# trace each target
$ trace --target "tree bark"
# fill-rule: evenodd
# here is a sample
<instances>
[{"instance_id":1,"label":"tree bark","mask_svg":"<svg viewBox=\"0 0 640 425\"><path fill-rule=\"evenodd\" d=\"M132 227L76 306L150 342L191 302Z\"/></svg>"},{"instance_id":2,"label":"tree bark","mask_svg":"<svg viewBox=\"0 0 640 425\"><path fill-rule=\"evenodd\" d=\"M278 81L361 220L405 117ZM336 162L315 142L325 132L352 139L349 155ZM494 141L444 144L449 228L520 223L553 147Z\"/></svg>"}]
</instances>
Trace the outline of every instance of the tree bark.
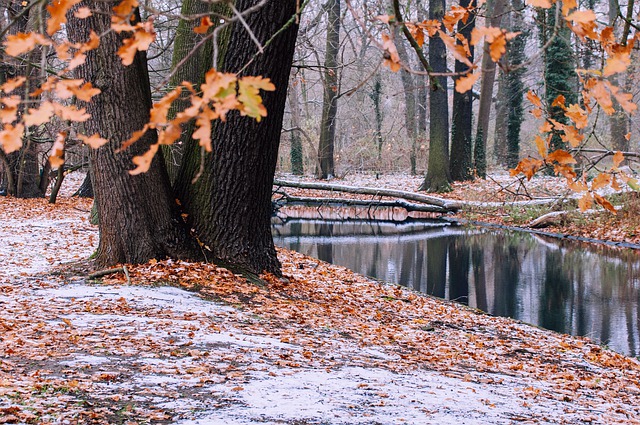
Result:
<instances>
[{"instance_id":1,"label":"tree bark","mask_svg":"<svg viewBox=\"0 0 640 425\"><path fill-rule=\"evenodd\" d=\"M225 123L216 121L213 126L213 154L205 156L203 172L195 184L190 183L200 170L200 149L187 147L182 168L176 184L188 217L188 222L208 251L208 257L242 272L257 273L265 271L280 275L280 268L270 230L271 194L286 100L289 75L292 63L297 31L295 20L296 0L277 1L269 0L263 7L244 18L256 39L264 48L264 53L259 54L256 45L243 25L237 24L233 26L222 70L226 72L238 72L242 70L244 75L260 75L270 79L276 87L276 91L263 93L263 102L269 115L259 121L230 112ZM241 12L259 3L259 0L239 0L235 7Z\"/></svg>"},{"instance_id":2,"label":"tree bark","mask_svg":"<svg viewBox=\"0 0 640 425\"><path fill-rule=\"evenodd\" d=\"M453 110L453 117L451 143L450 170L452 180L457 181L464 181L473 179L472 168L472 151L473 147L472 132L472 89L462 94L454 89L452 112ZM471 12L469 18L465 24L462 20L458 22L458 33L463 35L466 40L470 40L472 30L475 26L475 13ZM456 60L455 63L455 73L466 73L469 69L468 65ZM475 5L475 0L460 0L459 5L466 8L470 5ZM474 50L473 46L469 45L470 53L469 61L473 62L474 54Z\"/></svg>"},{"instance_id":3,"label":"tree bark","mask_svg":"<svg viewBox=\"0 0 640 425\"><path fill-rule=\"evenodd\" d=\"M192 30L200 24L200 19L181 19L176 30L171 69L175 72L169 82L169 88L172 89L184 81L189 81L197 87L204 82L206 72L212 67L214 44L213 37L199 47L198 51L194 51L195 46L208 34L197 34ZM166 165L171 181L175 181L182 163L183 150L194 131L194 121L192 120L184 126L180 139L173 144L162 147ZM214 24L209 30L210 34L219 23L219 14L227 15L230 11L228 5L221 3L213 3L200 0L182 0L181 15L185 17L203 15L207 13L214 13L213 19ZM173 102L168 115L169 120L175 118L176 114L190 105L189 96L185 96ZM224 28L218 35L219 56L224 58L224 51L229 31Z\"/></svg>"},{"instance_id":4,"label":"tree bark","mask_svg":"<svg viewBox=\"0 0 640 425\"><path fill-rule=\"evenodd\" d=\"M293 80L289 86L290 89L288 98L291 112L291 127L292 127L290 139L291 146L290 151L291 172L295 175L304 175L303 149L300 131L302 125L302 121L300 115L300 109L298 87L298 80Z\"/></svg>"},{"instance_id":5,"label":"tree bark","mask_svg":"<svg viewBox=\"0 0 640 425\"><path fill-rule=\"evenodd\" d=\"M337 104L339 93L338 68L338 58L340 43L340 0L329 0L328 11L327 36L324 66L325 70L323 84L324 91L323 100L323 111L321 123L319 144L318 151L320 168L316 173L318 178L326 179L331 177L335 174L334 165L335 131L335 124L337 112Z\"/></svg>"},{"instance_id":6,"label":"tree bark","mask_svg":"<svg viewBox=\"0 0 640 425\"><path fill-rule=\"evenodd\" d=\"M424 181L419 189L431 192L443 192L450 191L449 152L449 121L447 77L437 77L438 86L432 85L429 100L430 121L429 126L429 156L427 173ZM446 72L446 61L447 53L443 41L438 37L432 37L429 41L429 61L434 72ZM443 20L445 8L445 0L429 0L429 19Z\"/></svg>"},{"instance_id":7,"label":"tree bark","mask_svg":"<svg viewBox=\"0 0 640 425\"><path fill-rule=\"evenodd\" d=\"M483 55L481 69L482 75L478 114L476 135L474 143L474 167L479 177L486 178L486 141L488 138L489 122L495 81L496 69L496 64L491 58L489 52L489 43L485 42L483 49ZM506 4L506 0L487 0L487 13L490 18L490 26L495 27L500 27L502 15Z\"/></svg>"},{"instance_id":8,"label":"tree bark","mask_svg":"<svg viewBox=\"0 0 640 425\"><path fill-rule=\"evenodd\" d=\"M111 23L110 12L117 1L95 1L88 3L92 10L100 12L84 20L71 18L67 26L69 38L72 42L83 42L87 40L91 29L100 34L107 33L102 38L99 48L88 53L86 63L76 69L76 76L92 82L102 92L89 103L83 105L92 116L85 124L85 134L97 133L110 139L108 144L90 152L94 181L95 199L99 215L100 239L96 259L97 265L108 266L120 263L142 263L154 258L192 258L196 256L196 246L190 239L180 215L160 153L155 157L148 172L133 177L128 171L133 168L132 158L145 152L156 139L155 132L149 132L139 141L123 152L115 153L122 143L131 136L132 132L141 128L148 122L151 98L145 53L138 53L132 65L124 67L116 53L125 36L108 31Z\"/></svg>"}]
</instances>

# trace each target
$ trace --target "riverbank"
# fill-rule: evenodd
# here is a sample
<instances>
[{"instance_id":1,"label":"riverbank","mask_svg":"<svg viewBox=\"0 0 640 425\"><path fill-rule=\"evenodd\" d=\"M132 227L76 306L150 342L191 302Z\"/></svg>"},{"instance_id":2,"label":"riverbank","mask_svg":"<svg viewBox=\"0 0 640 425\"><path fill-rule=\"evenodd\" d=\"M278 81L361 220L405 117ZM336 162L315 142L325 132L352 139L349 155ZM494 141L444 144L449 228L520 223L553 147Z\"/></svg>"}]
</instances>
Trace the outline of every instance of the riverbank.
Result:
<instances>
[{"instance_id":1,"label":"riverbank","mask_svg":"<svg viewBox=\"0 0 640 425\"><path fill-rule=\"evenodd\" d=\"M599 207L587 214L583 213L578 209L576 201L552 203L545 205L513 205L512 202L554 198L562 199L571 195L563 178L547 176L536 176L530 181L510 177L507 172L499 172L484 180L480 179L470 182L453 182L451 192L433 195L447 200L504 203L490 207L469 206L447 217L461 222L482 223L498 226L527 229L532 221L551 212L566 211L565 215L538 230L555 237L566 237L582 239L589 242L599 242L634 249L640 245L640 197L638 193L632 192L621 195L613 195L608 198L613 204L621 206L616 215ZM378 175L372 174L350 174L341 179L336 179L331 182L342 185L392 189L416 192L424 177L405 174ZM387 198L304 189L283 188L279 190L297 196L331 198L352 198L364 200L390 200ZM299 177L283 176L293 181ZM302 181L316 181L306 176ZM396 213L396 217L403 217Z\"/></svg>"},{"instance_id":2,"label":"riverbank","mask_svg":"<svg viewBox=\"0 0 640 425\"><path fill-rule=\"evenodd\" d=\"M87 259L97 244L97 229L86 221L91 201L64 198L54 207L41 200L25 201L1 198L0 207L3 229L0 251L0 423L157 424L240 424L263 423L299 424L375 424L640 423L640 363L584 339L554 333L387 284L376 282L347 270L290 251L278 250L285 279L265 276L264 288L247 283L243 278L215 265L157 260L141 266L127 266L127 273L113 274L94 282L87 281Z\"/></svg>"}]
</instances>

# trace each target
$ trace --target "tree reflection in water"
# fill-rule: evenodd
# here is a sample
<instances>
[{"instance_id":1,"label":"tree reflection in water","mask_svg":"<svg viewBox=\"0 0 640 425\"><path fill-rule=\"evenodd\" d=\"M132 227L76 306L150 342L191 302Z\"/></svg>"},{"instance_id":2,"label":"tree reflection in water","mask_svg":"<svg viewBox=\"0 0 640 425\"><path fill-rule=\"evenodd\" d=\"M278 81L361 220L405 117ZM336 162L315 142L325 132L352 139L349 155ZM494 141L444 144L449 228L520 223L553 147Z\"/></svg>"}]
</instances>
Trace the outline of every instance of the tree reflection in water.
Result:
<instances>
[{"instance_id":1,"label":"tree reflection in water","mask_svg":"<svg viewBox=\"0 0 640 425\"><path fill-rule=\"evenodd\" d=\"M456 300L496 315L508 316L561 332L588 336L626 354L638 355L640 347L639 325L640 313L640 257L637 251L612 249L608 247L545 239L528 233L449 227L438 221L424 221L403 223L348 221L290 220L273 226L274 239L277 244L385 281L401 284L436 296Z\"/></svg>"}]
</instances>

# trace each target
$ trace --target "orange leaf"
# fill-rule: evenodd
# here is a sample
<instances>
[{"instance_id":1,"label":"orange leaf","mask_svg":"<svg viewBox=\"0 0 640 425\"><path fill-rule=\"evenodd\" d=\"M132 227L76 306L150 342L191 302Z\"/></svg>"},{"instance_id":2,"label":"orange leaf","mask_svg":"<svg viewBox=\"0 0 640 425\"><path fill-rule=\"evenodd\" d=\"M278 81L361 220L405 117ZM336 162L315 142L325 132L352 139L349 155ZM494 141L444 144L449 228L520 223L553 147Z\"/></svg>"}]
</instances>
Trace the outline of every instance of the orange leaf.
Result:
<instances>
[{"instance_id":1,"label":"orange leaf","mask_svg":"<svg viewBox=\"0 0 640 425\"><path fill-rule=\"evenodd\" d=\"M540 168L544 164L543 161L533 158L525 158L520 161L515 169L510 169L510 175L514 176L520 173L523 173L529 181L533 176Z\"/></svg>"},{"instance_id":2,"label":"orange leaf","mask_svg":"<svg viewBox=\"0 0 640 425\"><path fill-rule=\"evenodd\" d=\"M393 72L397 72L401 69L400 58L395 45L393 41L390 36L386 34L382 34L382 47L385 51L384 60L384 64L390 68Z\"/></svg>"},{"instance_id":3,"label":"orange leaf","mask_svg":"<svg viewBox=\"0 0 640 425\"><path fill-rule=\"evenodd\" d=\"M556 175L560 175L564 176L567 180L571 180L577 177L576 173L571 166L567 165L558 164L554 165L554 171Z\"/></svg>"},{"instance_id":4,"label":"orange leaf","mask_svg":"<svg viewBox=\"0 0 640 425\"><path fill-rule=\"evenodd\" d=\"M121 58L123 65L127 66L132 64L136 54L139 51L146 51L155 39L155 32L153 29L153 25L150 21L144 24L140 24L136 25L133 37L123 40L123 44L119 49L117 53Z\"/></svg>"},{"instance_id":5,"label":"orange leaf","mask_svg":"<svg viewBox=\"0 0 640 425\"><path fill-rule=\"evenodd\" d=\"M116 16L123 18L125 18L129 16L139 4L137 0L123 0L123 1L114 7L113 6L113 11Z\"/></svg>"},{"instance_id":6,"label":"orange leaf","mask_svg":"<svg viewBox=\"0 0 640 425\"><path fill-rule=\"evenodd\" d=\"M0 113L1 123L8 124L16 120L18 111L18 106L21 102L20 96L16 95L0 99L2 106Z\"/></svg>"},{"instance_id":7,"label":"orange leaf","mask_svg":"<svg viewBox=\"0 0 640 425\"><path fill-rule=\"evenodd\" d=\"M588 190L588 186L582 181L573 181L572 179L568 179L567 182L568 187L575 192L583 192Z\"/></svg>"},{"instance_id":8,"label":"orange leaf","mask_svg":"<svg viewBox=\"0 0 640 425\"><path fill-rule=\"evenodd\" d=\"M26 81L26 77L17 77L8 80L3 84L0 87L7 95L17 88L22 86Z\"/></svg>"},{"instance_id":9,"label":"orange leaf","mask_svg":"<svg viewBox=\"0 0 640 425\"><path fill-rule=\"evenodd\" d=\"M588 124L588 116L586 111L581 108L578 104L573 104L568 108L566 110L564 114L574 122L576 128L579 129L585 128Z\"/></svg>"},{"instance_id":10,"label":"orange leaf","mask_svg":"<svg viewBox=\"0 0 640 425\"><path fill-rule=\"evenodd\" d=\"M275 87L268 78L246 76L238 81L238 95L237 99L241 105L240 111L242 115L246 115L256 119L260 123L261 118L267 116L267 111L262 103L262 99L258 90L274 91ZM216 112L221 113L217 109Z\"/></svg>"},{"instance_id":11,"label":"orange leaf","mask_svg":"<svg viewBox=\"0 0 640 425\"><path fill-rule=\"evenodd\" d=\"M52 147L52 151L49 157L49 162L53 168L57 168L63 165L65 161L64 159L65 141L67 134L66 132L60 132L57 136L55 141Z\"/></svg>"},{"instance_id":12,"label":"orange leaf","mask_svg":"<svg viewBox=\"0 0 640 425\"><path fill-rule=\"evenodd\" d=\"M579 209L583 212L589 209L590 209L593 204L593 197L591 193L590 192L586 192L579 200L578 205L579 205Z\"/></svg>"},{"instance_id":13,"label":"orange leaf","mask_svg":"<svg viewBox=\"0 0 640 425\"><path fill-rule=\"evenodd\" d=\"M79 19L85 19L93 15L92 11L87 7L80 7L75 13L74 11L74 16Z\"/></svg>"},{"instance_id":14,"label":"orange leaf","mask_svg":"<svg viewBox=\"0 0 640 425\"><path fill-rule=\"evenodd\" d=\"M141 130L135 131L129 139L124 142L123 143L120 148L115 151L118 152L122 151L126 149L141 138L148 130L150 125L146 124Z\"/></svg>"},{"instance_id":15,"label":"orange leaf","mask_svg":"<svg viewBox=\"0 0 640 425\"><path fill-rule=\"evenodd\" d=\"M579 146L584 139L584 135L579 132L575 127L570 125L566 125L563 129L565 133L560 136L563 141L568 143L574 148Z\"/></svg>"},{"instance_id":16,"label":"orange leaf","mask_svg":"<svg viewBox=\"0 0 640 425\"><path fill-rule=\"evenodd\" d=\"M481 75L480 71L475 73L471 73L465 76L462 76L456 80L456 84L455 88L458 93L464 93L472 89L474 84L477 82Z\"/></svg>"},{"instance_id":17,"label":"orange leaf","mask_svg":"<svg viewBox=\"0 0 640 425\"><path fill-rule=\"evenodd\" d=\"M168 93L161 99L154 104L150 112L150 128L156 128L157 125L166 124L167 122L167 115L172 104L180 95L183 87L179 86L174 89Z\"/></svg>"},{"instance_id":18,"label":"orange leaf","mask_svg":"<svg viewBox=\"0 0 640 425\"><path fill-rule=\"evenodd\" d=\"M137 175L148 171L157 152L160 144L154 144L150 146L148 151L142 155L133 157L132 162L138 166L134 169L129 171L129 175Z\"/></svg>"},{"instance_id":19,"label":"orange leaf","mask_svg":"<svg viewBox=\"0 0 640 425\"><path fill-rule=\"evenodd\" d=\"M568 16L566 15L570 12L569 11L577 7L577 1L575 0L563 0L562 3L562 12L563 16Z\"/></svg>"},{"instance_id":20,"label":"orange leaf","mask_svg":"<svg viewBox=\"0 0 640 425\"><path fill-rule=\"evenodd\" d=\"M535 141L536 146L538 152L542 158L546 158L547 154L547 142L539 136L536 136Z\"/></svg>"},{"instance_id":21,"label":"orange leaf","mask_svg":"<svg viewBox=\"0 0 640 425\"><path fill-rule=\"evenodd\" d=\"M565 105L566 99L564 95L560 94L554 99L551 105L551 107L559 107L563 109L567 108L566 107Z\"/></svg>"},{"instance_id":22,"label":"orange leaf","mask_svg":"<svg viewBox=\"0 0 640 425\"><path fill-rule=\"evenodd\" d=\"M575 11L564 18L568 21L572 21L574 23L589 23L595 21L596 17L595 13L591 10L586 10L582 11Z\"/></svg>"},{"instance_id":23,"label":"orange leaf","mask_svg":"<svg viewBox=\"0 0 640 425\"><path fill-rule=\"evenodd\" d=\"M85 122L92 116L86 112L86 108L78 109L75 105L67 106L55 103L54 106L56 114L63 120L66 120L76 122Z\"/></svg>"},{"instance_id":24,"label":"orange leaf","mask_svg":"<svg viewBox=\"0 0 640 425\"><path fill-rule=\"evenodd\" d=\"M613 156L612 160L613 162L613 166L614 168L618 168L620 164L624 159L624 156L621 151L617 151Z\"/></svg>"},{"instance_id":25,"label":"orange leaf","mask_svg":"<svg viewBox=\"0 0 640 425\"><path fill-rule=\"evenodd\" d=\"M552 7L552 2L549 0L526 0L525 3L533 7L539 7L544 9L548 9Z\"/></svg>"},{"instance_id":26,"label":"orange leaf","mask_svg":"<svg viewBox=\"0 0 640 425\"><path fill-rule=\"evenodd\" d=\"M213 22L211 20L209 16L206 16L202 18L199 26L195 27L193 31L197 34L206 34L211 26L213 26Z\"/></svg>"},{"instance_id":27,"label":"orange leaf","mask_svg":"<svg viewBox=\"0 0 640 425\"><path fill-rule=\"evenodd\" d=\"M577 162L573 156L569 152L559 149L552 152L546 158L548 162L554 161L560 164L573 164Z\"/></svg>"},{"instance_id":28,"label":"orange leaf","mask_svg":"<svg viewBox=\"0 0 640 425\"><path fill-rule=\"evenodd\" d=\"M531 90L527 92L526 96L529 101L535 106L539 108L543 107L542 106L542 103L540 99L536 93Z\"/></svg>"},{"instance_id":29,"label":"orange leaf","mask_svg":"<svg viewBox=\"0 0 640 425\"><path fill-rule=\"evenodd\" d=\"M40 125L49 122L54 113L54 106L50 101L45 101L41 103L40 108L36 109L30 108L27 115L23 118L25 125L29 126Z\"/></svg>"},{"instance_id":30,"label":"orange leaf","mask_svg":"<svg viewBox=\"0 0 640 425\"><path fill-rule=\"evenodd\" d=\"M0 145L6 154L9 154L20 149L22 145L22 139L24 131L24 124L18 124L14 126L10 124L6 124L3 130L0 131Z\"/></svg>"},{"instance_id":31,"label":"orange leaf","mask_svg":"<svg viewBox=\"0 0 640 425\"><path fill-rule=\"evenodd\" d=\"M603 71L603 76L607 77L617 73L624 72L628 68L631 63L630 52L618 52L610 56L606 61Z\"/></svg>"},{"instance_id":32,"label":"orange leaf","mask_svg":"<svg viewBox=\"0 0 640 425\"><path fill-rule=\"evenodd\" d=\"M205 106L202 113L196 120L196 124L197 130L193 132L192 138L199 141L199 145L205 148L207 152L212 152L211 137L211 121L217 117L217 114L209 108Z\"/></svg>"},{"instance_id":33,"label":"orange leaf","mask_svg":"<svg viewBox=\"0 0 640 425\"><path fill-rule=\"evenodd\" d=\"M606 187L610 183L611 179L611 175L604 173L600 173L593 181L591 186L592 190L596 190L600 188Z\"/></svg>"},{"instance_id":34,"label":"orange leaf","mask_svg":"<svg viewBox=\"0 0 640 425\"><path fill-rule=\"evenodd\" d=\"M603 197L597 194L594 194L595 201L603 207L613 213L617 215L617 212L614 206L607 200Z\"/></svg>"},{"instance_id":35,"label":"orange leaf","mask_svg":"<svg viewBox=\"0 0 640 425\"><path fill-rule=\"evenodd\" d=\"M18 56L21 54L26 53L34 49L38 45L51 45L51 41L47 39L41 34L30 32L32 33L18 33L14 35L8 35L3 43L5 47L5 53L11 56Z\"/></svg>"},{"instance_id":36,"label":"orange leaf","mask_svg":"<svg viewBox=\"0 0 640 425\"><path fill-rule=\"evenodd\" d=\"M53 2L47 7L50 17L47 21L47 34L52 35L60 29L62 24L64 24L67 22L66 15L73 6L79 3L82 0L53 0Z\"/></svg>"},{"instance_id":37,"label":"orange leaf","mask_svg":"<svg viewBox=\"0 0 640 425\"><path fill-rule=\"evenodd\" d=\"M96 133L91 136L87 136L79 134L77 137L85 144L89 146L94 149L97 149L104 145L108 143L108 140L105 139L100 137L98 133Z\"/></svg>"},{"instance_id":38,"label":"orange leaf","mask_svg":"<svg viewBox=\"0 0 640 425\"><path fill-rule=\"evenodd\" d=\"M442 31L437 31L440 37L444 43L449 49L452 54L456 60L463 63L472 68L474 67L473 63L469 60L467 56L467 52L463 45L457 44L456 40L448 35Z\"/></svg>"}]
</instances>

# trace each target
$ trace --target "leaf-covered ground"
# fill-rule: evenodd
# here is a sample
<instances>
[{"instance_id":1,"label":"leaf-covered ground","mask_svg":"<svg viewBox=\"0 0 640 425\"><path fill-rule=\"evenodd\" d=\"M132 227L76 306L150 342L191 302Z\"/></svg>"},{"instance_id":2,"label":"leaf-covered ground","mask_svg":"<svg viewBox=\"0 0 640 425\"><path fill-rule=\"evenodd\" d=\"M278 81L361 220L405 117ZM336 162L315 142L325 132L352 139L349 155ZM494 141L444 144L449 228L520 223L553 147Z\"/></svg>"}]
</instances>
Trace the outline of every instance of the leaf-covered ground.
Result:
<instances>
[{"instance_id":1,"label":"leaf-covered ground","mask_svg":"<svg viewBox=\"0 0 640 425\"><path fill-rule=\"evenodd\" d=\"M0 241L0 423L135 424L147 423L208 424L381 424L640 423L640 363L582 339L558 334L367 279L344 269L289 251L279 251L285 279L265 276L266 286L258 287L224 269L212 265L172 261L153 261L142 266L127 266L130 284L123 273L111 275L100 282L87 282L85 268L60 264L88 257L98 241L95 227L87 223L89 201L64 199L54 208L42 200L22 201L0 197L1 234Z\"/></svg>"}]
</instances>

